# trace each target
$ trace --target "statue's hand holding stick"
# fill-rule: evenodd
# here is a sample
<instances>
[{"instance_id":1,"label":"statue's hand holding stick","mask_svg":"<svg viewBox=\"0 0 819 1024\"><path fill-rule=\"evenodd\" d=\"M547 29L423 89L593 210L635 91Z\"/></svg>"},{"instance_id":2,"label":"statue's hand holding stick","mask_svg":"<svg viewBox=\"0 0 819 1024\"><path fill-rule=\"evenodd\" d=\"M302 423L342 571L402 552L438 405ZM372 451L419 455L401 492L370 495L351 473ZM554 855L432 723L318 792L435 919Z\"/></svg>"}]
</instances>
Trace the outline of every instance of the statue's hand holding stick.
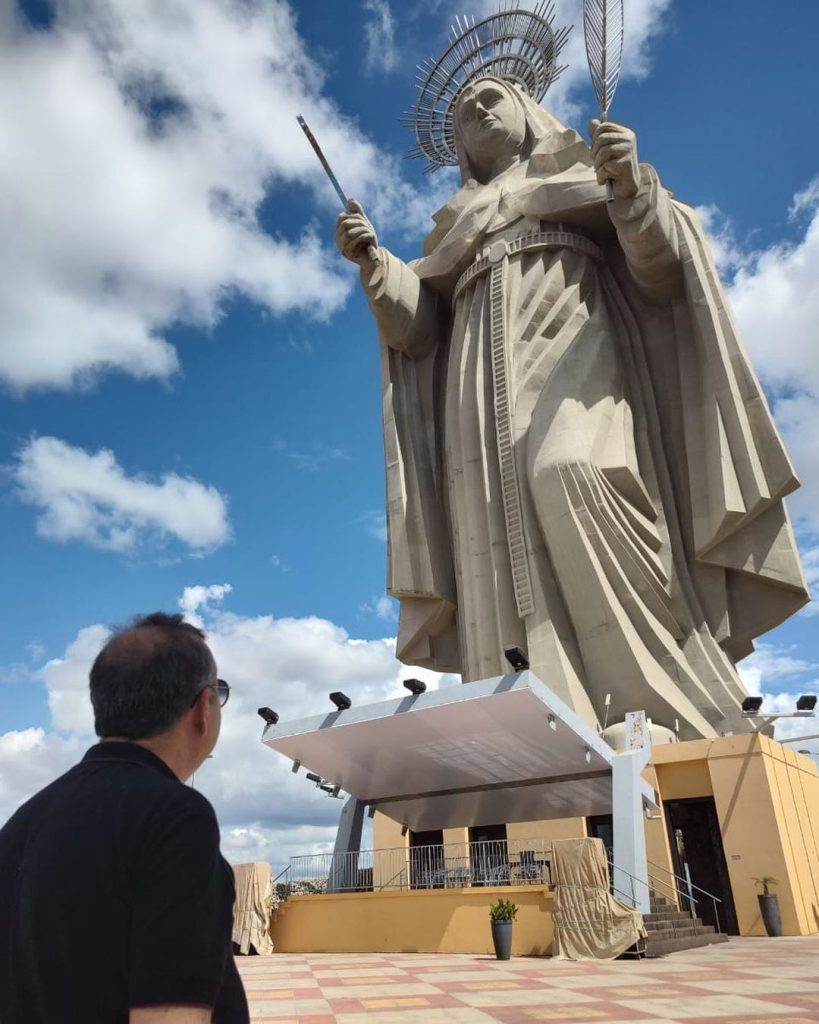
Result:
<instances>
[{"instance_id":1,"label":"statue's hand holding stick","mask_svg":"<svg viewBox=\"0 0 819 1024\"><path fill-rule=\"evenodd\" d=\"M360 264L367 260L376 264L380 261L377 238L374 229L356 200L347 198L312 132L303 117L299 115L297 120L326 173L345 210L338 216L335 238L337 246L345 258Z\"/></svg>"},{"instance_id":2,"label":"statue's hand holding stick","mask_svg":"<svg viewBox=\"0 0 819 1024\"><path fill-rule=\"evenodd\" d=\"M584 0L584 38L590 74L599 106L601 127L607 127L609 111L619 79L622 63L624 32L623 0ZM614 199L616 192L613 178L603 178L606 183L608 203ZM597 146L598 136L596 132L594 141Z\"/></svg>"}]
</instances>

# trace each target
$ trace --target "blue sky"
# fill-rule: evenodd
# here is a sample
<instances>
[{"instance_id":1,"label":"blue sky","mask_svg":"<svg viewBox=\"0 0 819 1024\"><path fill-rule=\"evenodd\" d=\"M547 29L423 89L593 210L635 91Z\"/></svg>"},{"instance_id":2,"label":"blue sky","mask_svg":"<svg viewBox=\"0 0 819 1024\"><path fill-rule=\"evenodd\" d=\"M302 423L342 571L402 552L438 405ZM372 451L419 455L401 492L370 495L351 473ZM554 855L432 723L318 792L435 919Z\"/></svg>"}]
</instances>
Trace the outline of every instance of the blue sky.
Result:
<instances>
[{"instance_id":1,"label":"blue sky","mask_svg":"<svg viewBox=\"0 0 819 1024\"><path fill-rule=\"evenodd\" d=\"M403 670L391 656L395 612L384 596L383 481L376 337L353 272L332 249L335 198L294 120L307 116L347 191L366 204L385 244L404 257L417 255L431 213L454 187L446 173L427 177L402 155L411 143L399 117L413 103L415 63L441 50L453 14L494 9L494 3L439 0L153 0L0 1L0 365L0 511L3 594L0 627L0 816L84 749L89 726L84 673L107 628L138 611L183 607L211 631L223 673L235 683L222 750L197 781L218 807L230 856L272 858L325 843L338 805L314 795L269 751L256 749L260 702L292 714L321 707L330 688L350 688L358 700L394 693ZM639 150L679 198L702 209L742 328L804 482L791 506L810 574L819 572L819 355L814 326L819 316L819 146L811 121L818 97L813 67L819 8L790 0L772 8L758 0L626 0L626 71L611 116L636 128ZM812 608L765 638L743 673L778 708L819 684L819 647ZM583 59L578 0L557 0L558 21L575 24L567 71L545 103L582 130L595 111Z\"/></svg>"}]
</instances>

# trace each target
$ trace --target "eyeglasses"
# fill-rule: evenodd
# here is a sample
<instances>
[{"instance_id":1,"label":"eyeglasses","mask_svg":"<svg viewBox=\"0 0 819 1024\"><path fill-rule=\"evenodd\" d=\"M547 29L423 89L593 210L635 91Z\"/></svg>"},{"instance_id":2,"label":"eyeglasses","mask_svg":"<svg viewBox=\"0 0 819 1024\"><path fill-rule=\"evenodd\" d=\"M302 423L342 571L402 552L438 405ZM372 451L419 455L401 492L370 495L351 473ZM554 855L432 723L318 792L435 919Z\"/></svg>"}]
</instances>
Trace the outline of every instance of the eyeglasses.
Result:
<instances>
[{"instance_id":1,"label":"eyeglasses","mask_svg":"<svg viewBox=\"0 0 819 1024\"><path fill-rule=\"evenodd\" d=\"M193 707L202 692L207 689L216 689L219 699L220 706L224 707L228 700L230 695L230 686L224 679L217 679L214 683L208 684L201 688L192 702L190 706Z\"/></svg>"}]
</instances>

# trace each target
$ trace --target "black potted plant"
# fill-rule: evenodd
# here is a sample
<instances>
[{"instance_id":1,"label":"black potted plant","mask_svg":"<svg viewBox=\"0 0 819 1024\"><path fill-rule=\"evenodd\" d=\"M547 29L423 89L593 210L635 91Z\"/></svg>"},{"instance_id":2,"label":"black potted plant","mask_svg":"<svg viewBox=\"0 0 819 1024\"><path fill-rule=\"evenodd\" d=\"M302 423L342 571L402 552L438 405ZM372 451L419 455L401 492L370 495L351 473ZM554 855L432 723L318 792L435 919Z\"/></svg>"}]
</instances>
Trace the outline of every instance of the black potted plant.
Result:
<instances>
[{"instance_id":1,"label":"black potted plant","mask_svg":"<svg viewBox=\"0 0 819 1024\"><path fill-rule=\"evenodd\" d=\"M758 895L761 916L768 936L773 937L778 937L782 935L781 916L777 896L769 891L771 886L778 884L778 879L768 875L752 879L756 884L762 888L762 893Z\"/></svg>"},{"instance_id":2,"label":"black potted plant","mask_svg":"<svg viewBox=\"0 0 819 1024\"><path fill-rule=\"evenodd\" d=\"M513 923L517 914L517 906L509 900L499 899L489 908L493 943L497 960L509 960L511 956Z\"/></svg>"}]
</instances>

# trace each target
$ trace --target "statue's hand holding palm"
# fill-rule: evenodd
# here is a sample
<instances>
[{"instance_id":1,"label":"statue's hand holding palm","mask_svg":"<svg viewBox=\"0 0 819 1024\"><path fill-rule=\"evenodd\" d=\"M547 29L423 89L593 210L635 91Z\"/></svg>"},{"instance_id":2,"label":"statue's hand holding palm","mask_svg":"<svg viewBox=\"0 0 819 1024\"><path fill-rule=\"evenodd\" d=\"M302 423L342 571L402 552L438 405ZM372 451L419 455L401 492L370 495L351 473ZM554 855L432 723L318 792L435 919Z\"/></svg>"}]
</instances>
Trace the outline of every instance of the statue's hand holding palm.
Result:
<instances>
[{"instance_id":1,"label":"statue's hand holding palm","mask_svg":"<svg viewBox=\"0 0 819 1024\"><path fill-rule=\"evenodd\" d=\"M640 172L638 160L635 133L629 128L610 122L603 122L595 119L590 122L589 127L592 139L591 152L598 183L602 185L611 180L615 198L628 200L634 198L640 186Z\"/></svg>"}]
</instances>

